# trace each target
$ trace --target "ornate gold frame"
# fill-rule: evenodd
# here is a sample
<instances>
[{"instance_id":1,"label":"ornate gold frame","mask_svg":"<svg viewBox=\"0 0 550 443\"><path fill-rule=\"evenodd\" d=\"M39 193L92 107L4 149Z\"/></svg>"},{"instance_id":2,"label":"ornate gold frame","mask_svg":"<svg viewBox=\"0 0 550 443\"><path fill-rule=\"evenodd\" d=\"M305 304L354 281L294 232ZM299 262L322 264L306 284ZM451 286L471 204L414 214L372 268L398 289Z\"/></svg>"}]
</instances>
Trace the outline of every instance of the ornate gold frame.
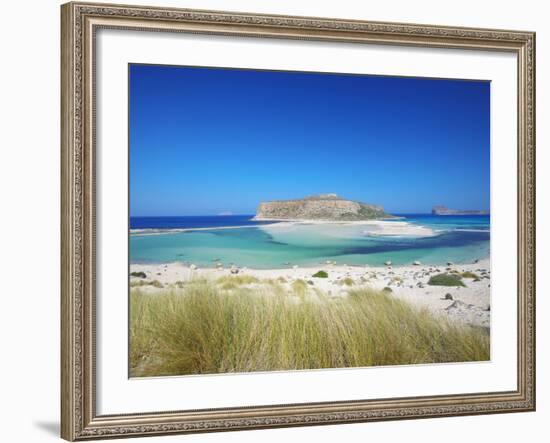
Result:
<instances>
[{"instance_id":1,"label":"ornate gold frame","mask_svg":"<svg viewBox=\"0 0 550 443\"><path fill-rule=\"evenodd\" d=\"M524 411L535 410L535 34L531 32L494 30L297 17L84 3L75 2L62 5L61 73L62 77L62 212L62 216L61 387L61 436L70 441L87 439L327 424ZM518 381L516 391L472 394L305 404L98 416L95 409L94 328L95 270L94 61L94 34L100 28L178 32L366 43L508 51L517 54L518 64Z\"/></svg>"}]
</instances>

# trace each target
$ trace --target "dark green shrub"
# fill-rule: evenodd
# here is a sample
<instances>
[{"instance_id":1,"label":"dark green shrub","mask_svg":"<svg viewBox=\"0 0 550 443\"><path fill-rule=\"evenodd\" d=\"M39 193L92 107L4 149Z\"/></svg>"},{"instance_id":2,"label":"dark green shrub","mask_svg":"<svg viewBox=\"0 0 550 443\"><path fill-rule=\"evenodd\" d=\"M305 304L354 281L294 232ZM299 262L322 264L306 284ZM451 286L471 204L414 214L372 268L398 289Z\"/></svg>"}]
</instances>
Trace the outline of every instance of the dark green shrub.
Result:
<instances>
[{"instance_id":1,"label":"dark green shrub","mask_svg":"<svg viewBox=\"0 0 550 443\"><path fill-rule=\"evenodd\" d=\"M452 274L447 274L443 273L430 277L428 284L434 286L460 286L464 287L466 285L462 282L462 278L460 275Z\"/></svg>"},{"instance_id":2,"label":"dark green shrub","mask_svg":"<svg viewBox=\"0 0 550 443\"><path fill-rule=\"evenodd\" d=\"M312 277L321 278L328 278L328 273L325 271L321 270L312 275Z\"/></svg>"},{"instance_id":3,"label":"dark green shrub","mask_svg":"<svg viewBox=\"0 0 550 443\"><path fill-rule=\"evenodd\" d=\"M146 276L145 272L139 271L141 272L132 272L131 271L130 276L135 277L142 278L146 278Z\"/></svg>"}]
</instances>

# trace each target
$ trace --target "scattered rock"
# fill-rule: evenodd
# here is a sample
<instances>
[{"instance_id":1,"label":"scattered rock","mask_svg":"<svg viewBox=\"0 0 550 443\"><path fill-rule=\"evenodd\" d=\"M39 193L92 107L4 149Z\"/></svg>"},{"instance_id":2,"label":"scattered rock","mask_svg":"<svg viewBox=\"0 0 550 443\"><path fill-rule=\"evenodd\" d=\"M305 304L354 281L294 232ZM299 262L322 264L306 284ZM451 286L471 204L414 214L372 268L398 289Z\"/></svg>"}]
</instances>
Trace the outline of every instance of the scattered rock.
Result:
<instances>
[{"instance_id":1,"label":"scattered rock","mask_svg":"<svg viewBox=\"0 0 550 443\"><path fill-rule=\"evenodd\" d=\"M447 300L453 300L453 298L452 294L448 293L446 293L444 299Z\"/></svg>"},{"instance_id":2,"label":"scattered rock","mask_svg":"<svg viewBox=\"0 0 550 443\"><path fill-rule=\"evenodd\" d=\"M459 300L455 300L451 305L444 309L448 310L447 311L456 309L465 310L470 309L474 307L475 306L471 304L467 304Z\"/></svg>"},{"instance_id":3,"label":"scattered rock","mask_svg":"<svg viewBox=\"0 0 550 443\"><path fill-rule=\"evenodd\" d=\"M391 261L387 261L383 263L386 265L384 266L391 266L392 264L392 262Z\"/></svg>"},{"instance_id":4,"label":"scattered rock","mask_svg":"<svg viewBox=\"0 0 550 443\"><path fill-rule=\"evenodd\" d=\"M235 267L233 267L230 269L230 273L233 274L237 274L239 273L239 269Z\"/></svg>"},{"instance_id":5,"label":"scattered rock","mask_svg":"<svg viewBox=\"0 0 550 443\"><path fill-rule=\"evenodd\" d=\"M421 262L419 261L414 261L413 264L415 266L420 266L421 264Z\"/></svg>"},{"instance_id":6,"label":"scattered rock","mask_svg":"<svg viewBox=\"0 0 550 443\"><path fill-rule=\"evenodd\" d=\"M453 266L453 262L449 262L451 261L447 262L447 266Z\"/></svg>"},{"instance_id":7,"label":"scattered rock","mask_svg":"<svg viewBox=\"0 0 550 443\"><path fill-rule=\"evenodd\" d=\"M384 292L390 292L390 293L394 291L389 287L385 286L387 287L385 287L381 290Z\"/></svg>"}]
</instances>

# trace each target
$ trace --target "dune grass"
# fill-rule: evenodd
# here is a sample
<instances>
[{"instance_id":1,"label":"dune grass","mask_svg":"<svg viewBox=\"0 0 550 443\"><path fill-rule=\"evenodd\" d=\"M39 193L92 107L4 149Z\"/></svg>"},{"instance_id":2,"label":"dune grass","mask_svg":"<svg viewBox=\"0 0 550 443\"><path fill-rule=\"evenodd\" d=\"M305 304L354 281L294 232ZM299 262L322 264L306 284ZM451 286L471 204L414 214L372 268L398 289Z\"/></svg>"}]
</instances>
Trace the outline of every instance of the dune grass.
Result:
<instances>
[{"instance_id":1,"label":"dune grass","mask_svg":"<svg viewBox=\"0 0 550 443\"><path fill-rule=\"evenodd\" d=\"M307 284L297 283L287 288L278 283L259 283L253 288L235 285L228 290L222 288L223 284L201 280L187 283L183 288L175 288L149 293L138 287L131 289L130 320L130 372L133 377L146 376L330 368L441 362L489 360L489 333L482 329L456 325L418 309L383 292L360 288L349 290L349 296L342 298L331 298L312 288L308 294Z\"/></svg>"},{"instance_id":2,"label":"dune grass","mask_svg":"<svg viewBox=\"0 0 550 443\"><path fill-rule=\"evenodd\" d=\"M217 283L224 289L234 289L242 285L257 283L260 281L256 277L247 275L234 275L236 276L230 275L232 276L224 276L217 279Z\"/></svg>"},{"instance_id":3,"label":"dune grass","mask_svg":"<svg viewBox=\"0 0 550 443\"><path fill-rule=\"evenodd\" d=\"M475 273L470 271L466 271L461 274L462 278L475 279L479 280L479 276Z\"/></svg>"},{"instance_id":4,"label":"dune grass","mask_svg":"<svg viewBox=\"0 0 550 443\"><path fill-rule=\"evenodd\" d=\"M341 285L344 286L353 286L355 283L353 279L349 277L346 277L344 278L337 283Z\"/></svg>"},{"instance_id":5,"label":"dune grass","mask_svg":"<svg viewBox=\"0 0 550 443\"><path fill-rule=\"evenodd\" d=\"M131 288L147 286L152 286L156 288L163 288L163 284L157 280L151 280L153 281L147 280L140 280L136 281L132 281L130 282L130 286Z\"/></svg>"},{"instance_id":6,"label":"dune grass","mask_svg":"<svg viewBox=\"0 0 550 443\"><path fill-rule=\"evenodd\" d=\"M301 279L298 279L293 282L291 286L293 291L295 295L302 296L306 294L308 290L308 286L307 282Z\"/></svg>"}]
</instances>

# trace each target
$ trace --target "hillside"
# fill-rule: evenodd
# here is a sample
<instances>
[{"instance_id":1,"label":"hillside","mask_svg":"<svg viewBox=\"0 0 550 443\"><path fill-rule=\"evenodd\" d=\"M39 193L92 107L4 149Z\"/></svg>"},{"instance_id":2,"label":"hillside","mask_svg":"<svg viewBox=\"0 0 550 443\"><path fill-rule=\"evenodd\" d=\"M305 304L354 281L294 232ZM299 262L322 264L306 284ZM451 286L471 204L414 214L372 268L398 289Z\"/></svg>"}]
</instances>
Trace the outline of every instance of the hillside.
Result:
<instances>
[{"instance_id":1,"label":"hillside","mask_svg":"<svg viewBox=\"0 0 550 443\"><path fill-rule=\"evenodd\" d=\"M259 204L254 220L315 220L338 221L346 221L367 220L390 217L381 206L375 205L344 199L335 194L320 194L301 199L272 201L263 202Z\"/></svg>"}]
</instances>

